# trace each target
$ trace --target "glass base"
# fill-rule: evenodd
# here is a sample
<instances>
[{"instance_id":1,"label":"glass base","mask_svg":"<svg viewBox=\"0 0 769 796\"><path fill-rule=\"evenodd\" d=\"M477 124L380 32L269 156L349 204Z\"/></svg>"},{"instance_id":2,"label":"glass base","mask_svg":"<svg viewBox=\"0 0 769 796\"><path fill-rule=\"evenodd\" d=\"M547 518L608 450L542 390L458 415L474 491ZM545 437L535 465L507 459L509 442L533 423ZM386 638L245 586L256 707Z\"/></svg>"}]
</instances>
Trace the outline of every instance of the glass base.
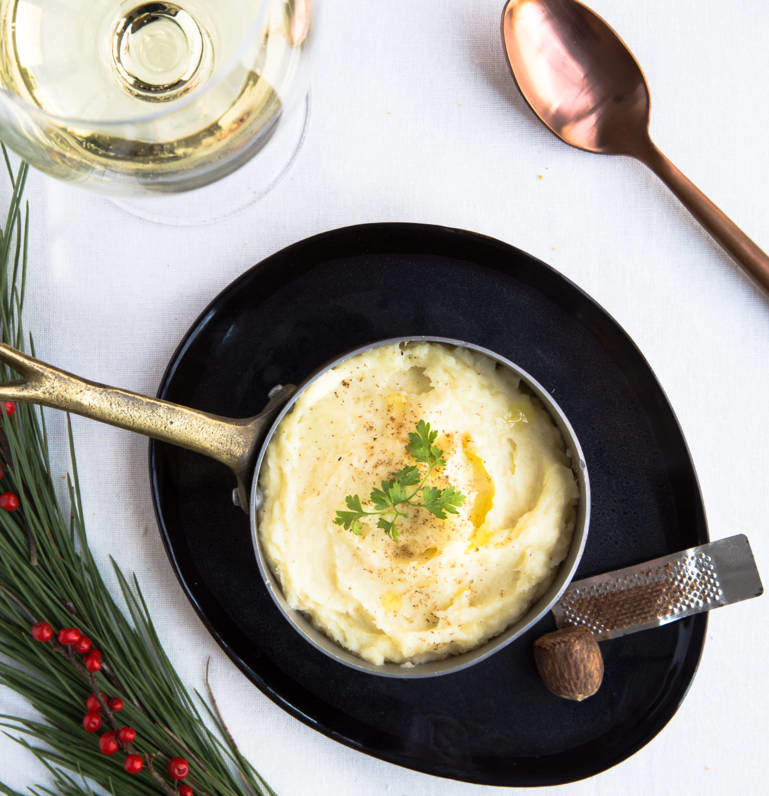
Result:
<instances>
[{"instance_id":1,"label":"glass base","mask_svg":"<svg viewBox=\"0 0 769 796\"><path fill-rule=\"evenodd\" d=\"M197 226L213 223L238 213L265 196L289 169L303 144L310 116L310 92L305 98L281 119L274 133L268 142L251 160L231 174L205 187L181 193L113 199L114 204L130 214L156 223L179 226Z\"/></svg>"}]
</instances>

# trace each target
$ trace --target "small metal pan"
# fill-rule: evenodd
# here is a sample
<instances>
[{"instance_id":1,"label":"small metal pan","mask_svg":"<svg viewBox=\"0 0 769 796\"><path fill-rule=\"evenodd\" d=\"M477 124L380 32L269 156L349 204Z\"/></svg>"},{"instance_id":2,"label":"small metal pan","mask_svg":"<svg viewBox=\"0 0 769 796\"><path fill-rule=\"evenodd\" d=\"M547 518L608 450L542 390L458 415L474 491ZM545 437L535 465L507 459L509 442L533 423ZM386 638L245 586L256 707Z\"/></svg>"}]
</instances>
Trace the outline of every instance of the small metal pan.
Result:
<instances>
[{"instance_id":1,"label":"small metal pan","mask_svg":"<svg viewBox=\"0 0 769 796\"><path fill-rule=\"evenodd\" d=\"M558 600L573 578L585 546L590 517L590 490L587 469L579 442L567 418L546 390L531 376L509 360L487 349L462 341L442 337L417 336L383 340L349 352L327 364L299 386L276 386L270 393L268 403L260 413L250 418L232 419L210 414L157 399L87 381L32 358L4 344L0 344L0 360L20 374L21 379L0 385L0 400L25 401L63 410L135 432L203 454L229 467L235 474L237 485L232 498L250 517L253 544L259 571L272 598L289 623L312 645L338 662L364 672L381 676L408 678L430 677L457 671L477 663L510 643L540 620ZM579 497L571 546L552 583L526 614L494 638L468 652L416 665L373 664L342 648L314 626L304 614L290 607L266 561L258 533L257 513L262 501L259 474L266 450L281 421L292 409L304 390L324 373L350 358L377 347L394 344L408 345L415 342L429 342L471 349L486 356L518 376L543 405L561 432L578 485Z\"/></svg>"}]
</instances>

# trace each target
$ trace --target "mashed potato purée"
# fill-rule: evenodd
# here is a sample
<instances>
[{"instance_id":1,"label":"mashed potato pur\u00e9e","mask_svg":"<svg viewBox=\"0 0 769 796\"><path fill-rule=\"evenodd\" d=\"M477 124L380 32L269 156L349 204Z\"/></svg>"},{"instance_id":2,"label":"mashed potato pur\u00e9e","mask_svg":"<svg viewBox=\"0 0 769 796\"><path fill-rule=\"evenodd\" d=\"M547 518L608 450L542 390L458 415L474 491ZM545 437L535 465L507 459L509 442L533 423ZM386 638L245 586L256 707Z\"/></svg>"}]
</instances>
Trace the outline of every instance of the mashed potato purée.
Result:
<instances>
[{"instance_id":1,"label":"mashed potato pur\u00e9e","mask_svg":"<svg viewBox=\"0 0 769 796\"><path fill-rule=\"evenodd\" d=\"M263 549L291 607L305 612L317 626L338 643L370 662L417 663L472 649L500 632L521 616L546 589L570 546L578 492L559 431L541 405L519 386L519 378L481 353L436 343L413 343L378 347L350 358L312 382L280 425L265 455L260 482L265 498L258 520ZM345 495L358 493L365 504L372 487L413 461L407 451L408 435L422 418L440 432L436 443L443 451L447 467L434 471L429 482L441 488L450 484L467 496L458 513L441 520L424 510L408 508L409 516L399 520L399 542L395 542L376 526L376 517L364 519L360 537L334 523L335 510L344 508Z\"/></svg>"}]
</instances>

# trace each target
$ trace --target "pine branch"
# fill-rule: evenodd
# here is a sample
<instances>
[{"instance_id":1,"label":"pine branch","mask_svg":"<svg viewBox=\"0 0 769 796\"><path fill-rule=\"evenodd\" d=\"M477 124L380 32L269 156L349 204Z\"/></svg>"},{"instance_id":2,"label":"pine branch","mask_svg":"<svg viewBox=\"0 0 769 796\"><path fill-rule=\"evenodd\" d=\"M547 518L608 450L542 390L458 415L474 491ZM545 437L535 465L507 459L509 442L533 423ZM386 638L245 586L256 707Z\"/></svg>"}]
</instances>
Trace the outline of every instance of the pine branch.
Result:
<instances>
[{"instance_id":1,"label":"pine branch","mask_svg":"<svg viewBox=\"0 0 769 796\"><path fill-rule=\"evenodd\" d=\"M136 579L128 579L112 561L123 600L119 603L109 591L88 546L71 427L67 425L71 455L71 473L67 477L68 501L58 501L50 463L43 410L20 403L12 416L0 412L0 462L5 472L0 492L14 492L20 499L19 511L0 511L0 683L24 696L40 715L38 721L0 715L0 725L48 769L52 785L30 785L29 792L38 796L93 796L97 793L143 796L178 792L166 772L170 757L185 756L192 764L187 782L196 793L212 796L268 796L273 793L250 763L244 759L219 714L204 704L204 714L176 672L158 636ZM23 163L14 171L4 147L2 153L12 184L9 209L0 232L0 333L3 340L23 350L26 340L21 319L27 272L29 214L22 198L28 167ZM82 725L86 698L92 693L100 700L102 716L114 731L125 725L136 729L136 739L123 750L139 753L148 763L138 776L123 771L123 755L101 756L95 735L86 733ZM79 657L59 643L37 643L30 634L30 625L45 620L56 628L77 626L103 654L104 665L98 674L87 672ZM102 691L122 698L125 708L117 715L101 697ZM7 366L0 364L0 382L15 378ZM0 783L0 794L22 795Z\"/></svg>"}]
</instances>

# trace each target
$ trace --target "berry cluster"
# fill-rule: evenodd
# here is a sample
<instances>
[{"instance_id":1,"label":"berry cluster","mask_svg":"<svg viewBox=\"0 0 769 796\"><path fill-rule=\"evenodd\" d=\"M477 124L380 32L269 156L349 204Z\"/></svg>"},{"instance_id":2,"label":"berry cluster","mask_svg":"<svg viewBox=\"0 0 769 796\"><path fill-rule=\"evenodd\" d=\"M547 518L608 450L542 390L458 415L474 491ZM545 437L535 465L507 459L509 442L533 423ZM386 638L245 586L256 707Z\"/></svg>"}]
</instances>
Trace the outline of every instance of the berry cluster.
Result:
<instances>
[{"instance_id":1,"label":"berry cluster","mask_svg":"<svg viewBox=\"0 0 769 796\"><path fill-rule=\"evenodd\" d=\"M72 627L59 630L56 636L58 643L65 647L70 647L83 656L83 664L87 671L94 674L102 669L101 654L98 649L93 649L91 640L82 634L79 629ZM34 639L41 642L47 642L51 640L54 634L52 626L46 622L39 622L31 627L31 633Z\"/></svg>"},{"instance_id":2,"label":"berry cluster","mask_svg":"<svg viewBox=\"0 0 769 796\"><path fill-rule=\"evenodd\" d=\"M89 733L99 732L103 726L102 709L115 729L105 732L100 737L98 743L99 749L104 755L112 756L122 748L126 753L124 764L125 771L130 774L138 774L144 769L145 759L136 753L132 745L137 735L136 731L128 726L119 727L115 715L124 708L123 700L117 696L109 698L105 693L92 693L87 699L85 705L87 711L82 722L84 730ZM42 621L31 626L31 634L36 641L53 643L54 639L64 649L78 653L83 656L83 664L95 684L94 674L102 669L101 653L93 648L91 640L75 627L63 628L54 635L54 629L48 622ZM186 778L190 769L189 763L184 758L177 757L170 759L167 770L170 777L177 782ZM181 784L178 790L179 796L193 796L193 790L189 785ZM150 770L153 756L149 756Z\"/></svg>"},{"instance_id":3,"label":"berry cluster","mask_svg":"<svg viewBox=\"0 0 769 796\"><path fill-rule=\"evenodd\" d=\"M18 496L12 492L4 492L0 494L0 509L11 512L16 511L20 504ZM15 413L16 409L16 404L10 401L5 401L2 406L3 412L9 417ZM0 481L5 475L5 469L0 461Z\"/></svg>"},{"instance_id":4,"label":"berry cluster","mask_svg":"<svg viewBox=\"0 0 769 796\"><path fill-rule=\"evenodd\" d=\"M91 694L86 701L87 712L83 719L83 726L87 733L95 733L102 729L101 709L103 704L114 714L123 709L123 701L118 697L109 698L102 692L99 696ZM123 726L117 732L113 731L106 732L100 736L98 744L101 752L106 755L110 756L114 754L122 747L128 747L136 737L136 731L131 727ZM124 762L124 769L131 774L138 774L144 768L144 761L142 757L129 750Z\"/></svg>"}]
</instances>

